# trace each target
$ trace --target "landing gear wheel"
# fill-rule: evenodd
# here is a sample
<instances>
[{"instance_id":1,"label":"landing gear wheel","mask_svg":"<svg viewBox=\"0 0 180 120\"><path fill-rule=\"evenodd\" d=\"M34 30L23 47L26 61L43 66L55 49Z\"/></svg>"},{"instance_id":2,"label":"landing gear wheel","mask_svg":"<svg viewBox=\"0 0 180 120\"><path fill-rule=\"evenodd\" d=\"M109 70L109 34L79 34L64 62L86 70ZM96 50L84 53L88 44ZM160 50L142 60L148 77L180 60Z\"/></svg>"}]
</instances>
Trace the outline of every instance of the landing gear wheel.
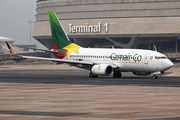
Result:
<instances>
[{"instance_id":1,"label":"landing gear wheel","mask_svg":"<svg viewBox=\"0 0 180 120\"><path fill-rule=\"evenodd\" d=\"M122 74L119 72L114 72L113 75L114 78L121 78Z\"/></svg>"},{"instance_id":2,"label":"landing gear wheel","mask_svg":"<svg viewBox=\"0 0 180 120\"><path fill-rule=\"evenodd\" d=\"M158 79L158 76L157 75L153 75L153 79Z\"/></svg>"},{"instance_id":3,"label":"landing gear wheel","mask_svg":"<svg viewBox=\"0 0 180 120\"><path fill-rule=\"evenodd\" d=\"M98 78L98 75L94 75L91 71L89 74L90 79L91 78Z\"/></svg>"}]
</instances>

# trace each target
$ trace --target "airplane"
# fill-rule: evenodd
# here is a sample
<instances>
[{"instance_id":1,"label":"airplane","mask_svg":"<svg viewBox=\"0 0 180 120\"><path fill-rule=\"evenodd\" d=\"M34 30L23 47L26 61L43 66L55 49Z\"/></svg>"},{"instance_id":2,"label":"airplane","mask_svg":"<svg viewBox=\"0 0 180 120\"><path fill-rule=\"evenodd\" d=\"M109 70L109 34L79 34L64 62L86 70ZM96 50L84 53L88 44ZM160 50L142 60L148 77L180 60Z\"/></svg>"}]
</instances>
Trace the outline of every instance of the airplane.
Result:
<instances>
[{"instance_id":1,"label":"airplane","mask_svg":"<svg viewBox=\"0 0 180 120\"><path fill-rule=\"evenodd\" d=\"M53 54L57 57L55 58L36 57L30 56L24 56L15 54L8 43L6 42L11 54L14 55L18 56L22 58L32 59L36 59L54 61L58 63L66 63L72 66L78 67L84 69L90 70L89 77L92 78L96 78L100 75L105 75L107 76L112 74L113 72L113 77L116 78L121 78L122 75L121 72L131 72L136 75L145 75L153 76L154 80L158 78L158 75L162 74L167 70L173 66L173 63L163 54L159 52L150 50L134 49L118 49L112 48L114 49L108 48L84 48L70 41L61 24L56 14L53 10L49 10L48 12L49 14L49 18L50 22L51 30L53 45L53 49L49 50L36 49L39 50L55 53Z\"/></svg>"}]
</instances>

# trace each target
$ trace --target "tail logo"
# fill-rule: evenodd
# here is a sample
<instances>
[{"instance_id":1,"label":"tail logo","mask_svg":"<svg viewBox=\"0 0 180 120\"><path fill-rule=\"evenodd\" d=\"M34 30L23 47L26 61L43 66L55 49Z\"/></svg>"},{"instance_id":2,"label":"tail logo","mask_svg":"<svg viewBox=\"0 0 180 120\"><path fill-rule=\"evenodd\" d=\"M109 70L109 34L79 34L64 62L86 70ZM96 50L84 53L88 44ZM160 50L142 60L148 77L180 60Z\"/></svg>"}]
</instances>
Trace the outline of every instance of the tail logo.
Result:
<instances>
[{"instance_id":1,"label":"tail logo","mask_svg":"<svg viewBox=\"0 0 180 120\"><path fill-rule=\"evenodd\" d=\"M50 10L49 11L49 17L51 29L52 38L53 42L53 46L54 50L58 51L59 53L54 54L59 58L64 58L66 55L66 59L68 59L68 57L72 51L73 52L79 54L79 48L81 47L71 42L67 36L57 16L54 11Z\"/></svg>"},{"instance_id":2,"label":"tail logo","mask_svg":"<svg viewBox=\"0 0 180 120\"><path fill-rule=\"evenodd\" d=\"M72 43L70 44L63 48L63 49L68 50L66 57L67 59L69 55L72 51L73 52L79 54L79 48L81 47L73 43Z\"/></svg>"}]
</instances>

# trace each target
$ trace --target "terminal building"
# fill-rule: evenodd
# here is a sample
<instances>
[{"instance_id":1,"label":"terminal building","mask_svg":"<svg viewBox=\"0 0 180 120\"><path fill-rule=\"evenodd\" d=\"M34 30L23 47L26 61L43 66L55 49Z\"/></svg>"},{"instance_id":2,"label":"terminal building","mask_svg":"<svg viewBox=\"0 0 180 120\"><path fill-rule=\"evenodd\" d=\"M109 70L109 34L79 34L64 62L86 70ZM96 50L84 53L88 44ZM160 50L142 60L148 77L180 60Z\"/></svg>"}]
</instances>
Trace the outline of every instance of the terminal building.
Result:
<instances>
[{"instance_id":1,"label":"terminal building","mask_svg":"<svg viewBox=\"0 0 180 120\"><path fill-rule=\"evenodd\" d=\"M49 21L48 10L54 10L61 22L64 29L71 41L80 45L84 47L88 47L111 48L112 46L115 48L129 48L148 49L152 49L152 45L155 44L159 52L166 53L176 53L180 52L180 0L37 0L37 10L36 21L34 27L33 37L47 48L52 49L53 46L52 41Z\"/></svg>"}]
</instances>

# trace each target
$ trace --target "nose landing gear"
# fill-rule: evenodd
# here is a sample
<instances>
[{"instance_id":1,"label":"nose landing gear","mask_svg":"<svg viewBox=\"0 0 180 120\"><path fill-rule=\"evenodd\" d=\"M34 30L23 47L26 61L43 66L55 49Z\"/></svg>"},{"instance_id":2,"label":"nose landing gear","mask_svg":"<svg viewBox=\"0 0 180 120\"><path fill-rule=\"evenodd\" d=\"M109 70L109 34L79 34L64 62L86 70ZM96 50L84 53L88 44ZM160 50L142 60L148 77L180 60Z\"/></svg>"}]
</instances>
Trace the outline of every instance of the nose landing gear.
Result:
<instances>
[{"instance_id":1,"label":"nose landing gear","mask_svg":"<svg viewBox=\"0 0 180 120\"><path fill-rule=\"evenodd\" d=\"M153 77L151 78L155 79L158 79L158 75L161 75L161 72L159 70L158 72L154 72L152 73Z\"/></svg>"},{"instance_id":2,"label":"nose landing gear","mask_svg":"<svg viewBox=\"0 0 180 120\"><path fill-rule=\"evenodd\" d=\"M158 75L153 75L153 79L158 79Z\"/></svg>"}]
</instances>

